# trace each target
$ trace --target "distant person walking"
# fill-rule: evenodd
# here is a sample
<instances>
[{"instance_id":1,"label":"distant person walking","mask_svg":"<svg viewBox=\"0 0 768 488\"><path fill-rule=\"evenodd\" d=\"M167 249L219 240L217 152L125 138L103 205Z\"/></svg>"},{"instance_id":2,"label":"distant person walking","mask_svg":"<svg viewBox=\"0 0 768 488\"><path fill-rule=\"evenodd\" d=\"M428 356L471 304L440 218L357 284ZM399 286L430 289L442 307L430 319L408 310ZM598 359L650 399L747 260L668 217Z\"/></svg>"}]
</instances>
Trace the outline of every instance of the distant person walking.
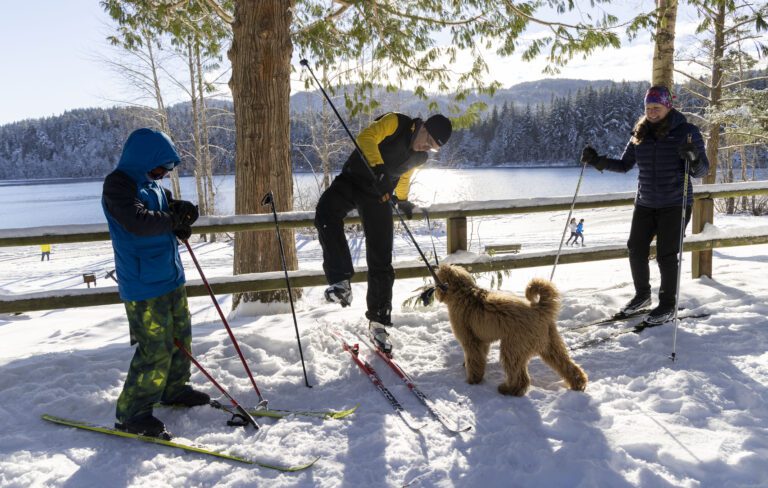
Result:
<instances>
[{"instance_id":1,"label":"distant person walking","mask_svg":"<svg viewBox=\"0 0 768 488\"><path fill-rule=\"evenodd\" d=\"M584 219L580 219L580 220L576 227L576 239L574 239L574 245L578 245L578 239L581 238L581 246L584 247L584 237L583 233L584 229Z\"/></svg>"},{"instance_id":2,"label":"distant person walking","mask_svg":"<svg viewBox=\"0 0 768 488\"><path fill-rule=\"evenodd\" d=\"M637 164L639 171L635 204L627 246L636 295L621 309L620 314L629 315L651 306L651 293L649 263L650 244L655 234L657 241L657 260L661 277L658 306L651 311L645 321L657 325L666 322L674 316L679 268L678 256L680 243L686 160L689 164L689 177L703 177L708 173L709 165L702 136L698 128L686 120L685 116L673 108L671 94L665 86L651 86L645 95L645 114L640 117L633 130L633 135L619 160L600 155L589 145L583 149L581 160L601 171L627 172ZM685 226L690 219L693 191L689 180L687 196Z\"/></svg>"},{"instance_id":3,"label":"distant person walking","mask_svg":"<svg viewBox=\"0 0 768 488\"><path fill-rule=\"evenodd\" d=\"M574 244L578 236L577 231L577 223L575 218L571 218L569 224L570 235L567 241L566 240L566 245L571 245L571 239L573 239Z\"/></svg>"},{"instance_id":4,"label":"distant person walking","mask_svg":"<svg viewBox=\"0 0 768 488\"><path fill-rule=\"evenodd\" d=\"M42 244L41 246L40 244L41 254L41 261L46 260L50 261L51 245L49 244Z\"/></svg>"}]
</instances>

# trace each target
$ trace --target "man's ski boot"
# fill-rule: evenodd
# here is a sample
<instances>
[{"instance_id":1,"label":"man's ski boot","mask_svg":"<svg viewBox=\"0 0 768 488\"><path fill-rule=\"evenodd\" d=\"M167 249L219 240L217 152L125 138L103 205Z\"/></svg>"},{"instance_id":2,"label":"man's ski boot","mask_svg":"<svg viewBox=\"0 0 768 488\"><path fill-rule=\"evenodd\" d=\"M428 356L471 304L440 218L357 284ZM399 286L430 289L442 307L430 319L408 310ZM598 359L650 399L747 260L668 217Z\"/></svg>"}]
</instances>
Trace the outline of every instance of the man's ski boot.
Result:
<instances>
[{"instance_id":1,"label":"man's ski boot","mask_svg":"<svg viewBox=\"0 0 768 488\"><path fill-rule=\"evenodd\" d=\"M343 280L329 286L324 292L326 300L331 303L339 303L343 307L350 306L352 301L352 292L349 280Z\"/></svg>"},{"instance_id":2,"label":"man's ski boot","mask_svg":"<svg viewBox=\"0 0 768 488\"><path fill-rule=\"evenodd\" d=\"M375 347L385 354L391 357L392 349L392 345L389 339L389 335L384 325L375 321L369 321L369 336Z\"/></svg>"},{"instance_id":3,"label":"man's ski boot","mask_svg":"<svg viewBox=\"0 0 768 488\"><path fill-rule=\"evenodd\" d=\"M122 431L148 437L153 437L169 441L173 437L167 430L162 421L150 414L145 416L130 419L122 423L115 423L115 428Z\"/></svg>"},{"instance_id":4,"label":"man's ski boot","mask_svg":"<svg viewBox=\"0 0 768 488\"><path fill-rule=\"evenodd\" d=\"M631 299L618 313L614 315L614 318L617 319L628 317L637 314L651 305L652 301L650 295L644 296L637 295Z\"/></svg>"},{"instance_id":5,"label":"man's ski boot","mask_svg":"<svg viewBox=\"0 0 768 488\"><path fill-rule=\"evenodd\" d=\"M665 323L669 321L674 317L675 311L675 304L661 304L651 311L645 319L645 323L651 325L660 325Z\"/></svg>"}]
</instances>

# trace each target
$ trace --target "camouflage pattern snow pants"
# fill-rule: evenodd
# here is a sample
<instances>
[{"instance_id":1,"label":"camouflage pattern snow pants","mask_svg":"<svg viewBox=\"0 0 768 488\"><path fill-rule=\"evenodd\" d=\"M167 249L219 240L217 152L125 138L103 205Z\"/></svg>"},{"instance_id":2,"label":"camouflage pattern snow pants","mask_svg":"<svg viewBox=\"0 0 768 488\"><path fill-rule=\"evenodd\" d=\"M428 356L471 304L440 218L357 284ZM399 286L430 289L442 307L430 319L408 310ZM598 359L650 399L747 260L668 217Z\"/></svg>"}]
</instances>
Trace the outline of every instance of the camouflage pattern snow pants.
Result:
<instances>
[{"instance_id":1,"label":"camouflage pattern snow pants","mask_svg":"<svg viewBox=\"0 0 768 488\"><path fill-rule=\"evenodd\" d=\"M131 345L138 343L128 373L123 389L117 401L116 417L119 422L151 414L153 404L173 398L181 393L185 389L190 377L190 360L173 343L177 337L189 352L191 348L191 320L185 287L183 285L175 290L162 296L142 301L129 301L125 303L130 332Z\"/></svg>"}]
</instances>

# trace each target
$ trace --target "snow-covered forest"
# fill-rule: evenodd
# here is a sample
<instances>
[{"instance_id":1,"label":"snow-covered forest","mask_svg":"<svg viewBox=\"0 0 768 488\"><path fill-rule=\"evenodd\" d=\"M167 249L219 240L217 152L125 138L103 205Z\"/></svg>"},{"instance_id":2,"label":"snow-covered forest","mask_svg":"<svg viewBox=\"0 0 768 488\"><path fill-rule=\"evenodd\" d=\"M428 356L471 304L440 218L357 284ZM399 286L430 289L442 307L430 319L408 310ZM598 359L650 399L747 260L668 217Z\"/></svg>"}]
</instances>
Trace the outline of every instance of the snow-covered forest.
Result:
<instances>
[{"instance_id":1,"label":"snow-covered forest","mask_svg":"<svg viewBox=\"0 0 768 488\"><path fill-rule=\"evenodd\" d=\"M601 88L575 88L586 84L577 80L567 83L560 81L552 92L551 103L526 104L507 90L488 100L492 105L488 113L469 129L456 131L455 138L440 154L442 162L454 167L483 166L547 165L566 162L575 164L575 155L585 143L591 143L607 153L620 155L642 107L642 98L647 83L596 83ZM20 121L0 127L0 179L30 179L60 177L102 177L114 168L126 136L137 127L147 124L148 113L136 108L93 108L68 111L60 116ZM303 97L295 97L292 106L292 156L294 168L301 171L321 167L315 140L319 121L317 109ZM214 166L217 173L234 172L234 124L230 102L209 103L211 120L210 142L214 155ZM188 102L169 107L169 120L175 140L187 159L192 159L191 112ZM329 138L343 142L346 150L336 152L331 159L332 167L342 164L348 153L348 142L341 126L330 129ZM399 102L395 110L428 113L427 106L414 98L409 102ZM190 174L194 166L182 165L182 174Z\"/></svg>"}]
</instances>

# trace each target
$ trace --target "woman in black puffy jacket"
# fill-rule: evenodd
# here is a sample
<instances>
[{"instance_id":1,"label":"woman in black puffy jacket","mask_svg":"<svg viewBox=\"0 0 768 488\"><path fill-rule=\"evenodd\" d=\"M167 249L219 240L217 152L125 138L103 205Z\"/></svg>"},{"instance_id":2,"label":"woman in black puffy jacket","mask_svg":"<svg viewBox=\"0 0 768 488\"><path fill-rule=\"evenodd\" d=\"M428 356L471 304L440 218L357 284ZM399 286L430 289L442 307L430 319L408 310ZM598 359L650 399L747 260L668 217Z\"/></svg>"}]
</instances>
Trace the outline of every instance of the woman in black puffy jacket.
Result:
<instances>
[{"instance_id":1,"label":"woman in black puffy jacket","mask_svg":"<svg viewBox=\"0 0 768 488\"><path fill-rule=\"evenodd\" d=\"M686 117L672 107L672 98L668 89L662 86L652 86L647 92L645 98L645 112L636 123L633 134L620 159L600 156L594 148L587 146L583 149L581 160L600 170L627 172L637 164L639 170L638 187L630 233L627 244L635 291L635 295L622 309L618 315L631 315L651 306L650 270L648 260L651 242L655 235L657 240L657 260L661 277L658 306L652 310L646 318L647 323L660 324L671 319L675 312L679 245L686 160L690 162L689 177L704 177L709 169L702 135L696 126L687 122ZM690 219L693 196L692 186L689 178L686 206L685 226Z\"/></svg>"}]
</instances>

